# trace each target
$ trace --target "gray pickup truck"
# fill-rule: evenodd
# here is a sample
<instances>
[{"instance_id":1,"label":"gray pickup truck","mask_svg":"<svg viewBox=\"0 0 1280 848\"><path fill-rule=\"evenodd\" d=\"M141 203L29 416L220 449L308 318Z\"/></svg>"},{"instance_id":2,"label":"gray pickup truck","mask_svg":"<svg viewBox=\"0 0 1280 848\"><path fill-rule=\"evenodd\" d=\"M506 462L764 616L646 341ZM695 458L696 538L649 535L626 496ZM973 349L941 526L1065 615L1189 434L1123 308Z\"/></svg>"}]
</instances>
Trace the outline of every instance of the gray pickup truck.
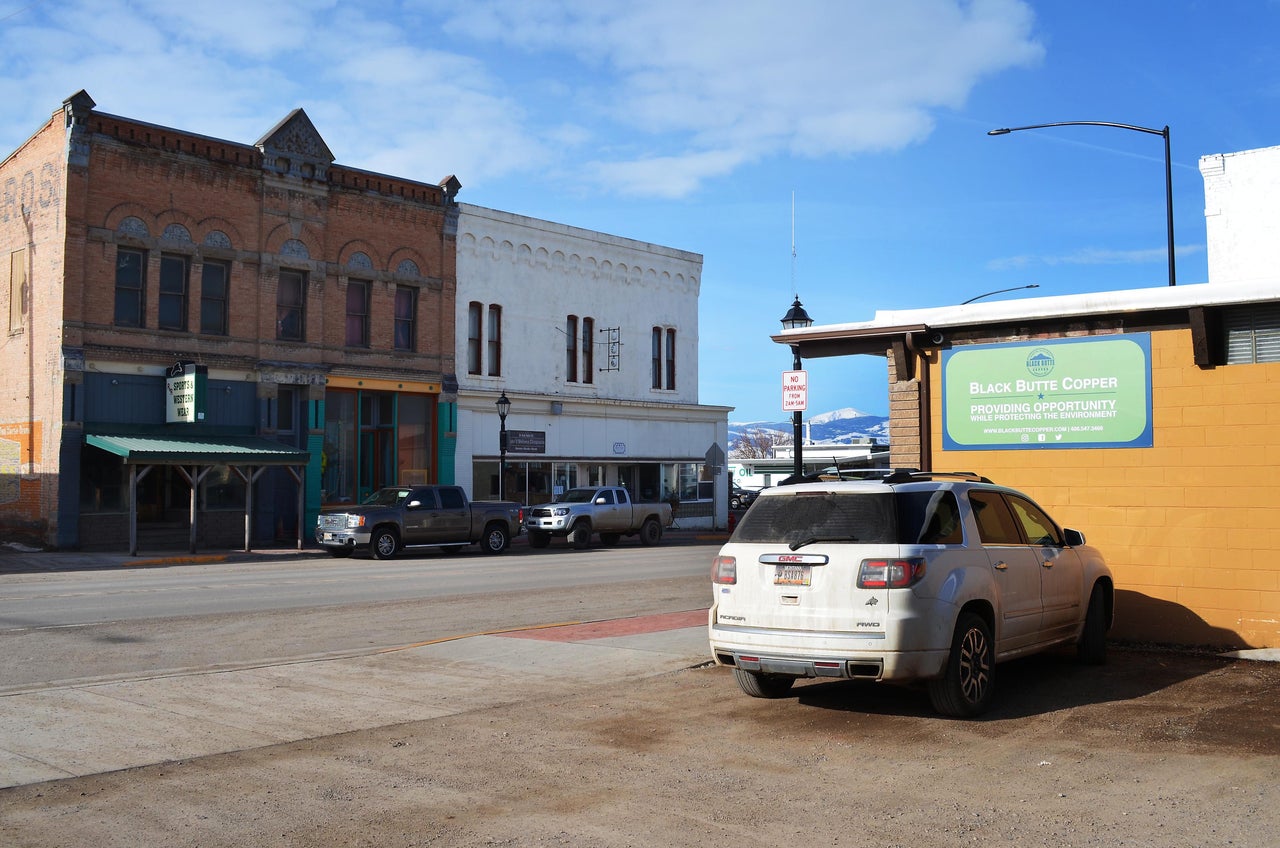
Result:
<instances>
[{"instance_id":1,"label":"gray pickup truck","mask_svg":"<svg viewBox=\"0 0 1280 848\"><path fill-rule=\"evenodd\" d=\"M437 547L451 552L477 542L485 553L496 554L506 551L511 539L522 531L523 506L511 501L469 501L460 486L417 485L383 488L373 493L359 506L325 508L318 516L314 539L334 557L347 557L357 550L368 550L375 559L387 559L410 547Z\"/></svg>"},{"instance_id":2,"label":"gray pickup truck","mask_svg":"<svg viewBox=\"0 0 1280 848\"><path fill-rule=\"evenodd\" d=\"M527 509L525 523L531 547L545 548L553 536L565 536L576 549L588 548L593 533L598 533L602 544L609 546L616 544L622 536L639 535L641 543L647 546L659 544L664 528L672 523L672 509L669 503L638 503L631 500L627 490L621 487L605 486L570 489L552 503L540 504Z\"/></svg>"}]
</instances>

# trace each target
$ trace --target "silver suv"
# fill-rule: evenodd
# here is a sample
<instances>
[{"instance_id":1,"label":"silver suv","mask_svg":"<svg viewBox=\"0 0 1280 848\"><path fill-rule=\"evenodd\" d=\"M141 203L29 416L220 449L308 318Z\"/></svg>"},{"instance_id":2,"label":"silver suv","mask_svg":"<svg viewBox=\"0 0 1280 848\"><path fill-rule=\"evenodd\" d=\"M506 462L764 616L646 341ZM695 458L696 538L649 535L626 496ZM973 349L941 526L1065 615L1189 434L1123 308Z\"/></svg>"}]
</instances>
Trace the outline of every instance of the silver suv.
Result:
<instances>
[{"instance_id":1,"label":"silver suv","mask_svg":"<svg viewBox=\"0 0 1280 848\"><path fill-rule=\"evenodd\" d=\"M996 662L1073 643L1082 662L1102 664L1113 613L1113 578L1101 555L1075 530L1061 528L1026 495L973 474L896 471L879 480L815 483L775 487L762 493L715 559L708 635L715 663L731 667L742 691L759 698L786 695L797 678L851 678L894 682L925 681L935 710L950 716L974 716L990 706Z\"/></svg>"}]
</instances>

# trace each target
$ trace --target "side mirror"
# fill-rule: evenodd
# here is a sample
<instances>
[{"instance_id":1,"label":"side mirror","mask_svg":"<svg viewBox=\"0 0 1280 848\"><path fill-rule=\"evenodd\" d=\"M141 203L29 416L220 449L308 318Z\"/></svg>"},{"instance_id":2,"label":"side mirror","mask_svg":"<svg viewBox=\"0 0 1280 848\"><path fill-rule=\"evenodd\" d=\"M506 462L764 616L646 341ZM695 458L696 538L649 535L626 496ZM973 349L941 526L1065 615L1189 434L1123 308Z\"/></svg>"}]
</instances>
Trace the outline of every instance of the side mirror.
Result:
<instances>
[{"instance_id":1,"label":"side mirror","mask_svg":"<svg viewBox=\"0 0 1280 848\"><path fill-rule=\"evenodd\" d=\"M1065 528L1063 531L1065 544L1069 547L1078 547L1086 544L1085 536L1082 532L1073 529Z\"/></svg>"},{"instance_id":2,"label":"side mirror","mask_svg":"<svg viewBox=\"0 0 1280 848\"><path fill-rule=\"evenodd\" d=\"M422 502L416 499L409 501L405 504L406 509L417 509L422 506Z\"/></svg>"},{"instance_id":3,"label":"side mirror","mask_svg":"<svg viewBox=\"0 0 1280 848\"><path fill-rule=\"evenodd\" d=\"M606 502L605 498L601 497L599 497L595 500L595 504L600 505L604 505Z\"/></svg>"}]
</instances>

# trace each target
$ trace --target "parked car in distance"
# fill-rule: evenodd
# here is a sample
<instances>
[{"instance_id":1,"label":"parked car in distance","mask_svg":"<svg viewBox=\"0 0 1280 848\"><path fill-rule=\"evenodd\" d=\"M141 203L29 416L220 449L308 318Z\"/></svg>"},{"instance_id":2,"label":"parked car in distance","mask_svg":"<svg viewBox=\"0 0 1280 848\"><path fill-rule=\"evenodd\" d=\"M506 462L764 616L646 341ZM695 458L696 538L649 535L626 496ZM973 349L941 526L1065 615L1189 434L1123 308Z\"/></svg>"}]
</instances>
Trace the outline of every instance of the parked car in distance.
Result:
<instances>
[{"instance_id":1,"label":"parked car in distance","mask_svg":"<svg viewBox=\"0 0 1280 848\"><path fill-rule=\"evenodd\" d=\"M633 502L626 488L616 486L571 488L551 503L539 504L528 508L525 521L531 547L545 549L553 536L565 536L576 549L588 548L593 533L598 533L603 546L613 546L623 536L639 535L642 544L648 546L659 544L664 528L672 523L673 516L671 504L663 502Z\"/></svg>"},{"instance_id":2,"label":"parked car in distance","mask_svg":"<svg viewBox=\"0 0 1280 848\"><path fill-rule=\"evenodd\" d=\"M709 613L710 648L715 664L731 667L741 690L754 697L781 697L800 678L847 678L897 682L925 681L935 710L950 716L975 716L990 706L998 662L1072 643L1081 662L1102 663L1113 615L1114 578L1100 553L1077 530L1063 529L1026 495L975 475L896 471L878 480L809 483L769 488L743 516L712 565L713 603Z\"/></svg>"},{"instance_id":3,"label":"parked car in distance","mask_svg":"<svg viewBox=\"0 0 1280 848\"><path fill-rule=\"evenodd\" d=\"M357 506L327 507L318 516L314 539L332 555L339 557L349 556L357 550L368 550L376 559L388 559L408 547L437 547L451 552L477 542L485 553L497 554L506 551L511 538L522 532L523 506L513 501L469 501L462 487L442 485L419 485L381 488Z\"/></svg>"},{"instance_id":4,"label":"parked car in distance","mask_svg":"<svg viewBox=\"0 0 1280 848\"><path fill-rule=\"evenodd\" d=\"M731 490L730 497L730 507L733 509L745 509L751 505L760 494L758 490L747 489L734 485Z\"/></svg>"}]
</instances>

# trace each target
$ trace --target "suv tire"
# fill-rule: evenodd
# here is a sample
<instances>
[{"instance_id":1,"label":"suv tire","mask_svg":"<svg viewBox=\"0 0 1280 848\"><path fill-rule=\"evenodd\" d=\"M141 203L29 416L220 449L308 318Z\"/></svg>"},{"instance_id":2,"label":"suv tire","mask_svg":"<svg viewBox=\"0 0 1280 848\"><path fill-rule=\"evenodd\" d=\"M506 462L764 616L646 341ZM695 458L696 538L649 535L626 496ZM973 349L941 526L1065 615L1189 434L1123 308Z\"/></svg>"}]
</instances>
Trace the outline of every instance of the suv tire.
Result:
<instances>
[{"instance_id":1,"label":"suv tire","mask_svg":"<svg viewBox=\"0 0 1280 848\"><path fill-rule=\"evenodd\" d=\"M791 689L795 681L794 676L769 674L745 671L739 668L734 668L733 672L736 681L743 692L750 696L760 698L778 698L787 694Z\"/></svg>"},{"instance_id":2,"label":"suv tire","mask_svg":"<svg viewBox=\"0 0 1280 848\"><path fill-rule=\"evenodd\" d=\"M1087 610L1085 621L1077 647L1077 657L1080 662L1091 665L1100 665L1106 662L1106 634L1107 630L1105 597L1101 586L1095 586L1092 591Z\"/></svg>"},{"instance_id":3,"label":"suv tire","mask_svg":"<svg viewBox=\"0 0 1280 848\"><path fill-rule=\"evenodd\" d=\"M954 633L950 652L942 675L929 681L929 695L934 708L941 714L953 717L972 717L988 709L993 693L994 652L990 627L984 619L971 612L964 612L959 616Z\"/></svg>"}]
</instances>

